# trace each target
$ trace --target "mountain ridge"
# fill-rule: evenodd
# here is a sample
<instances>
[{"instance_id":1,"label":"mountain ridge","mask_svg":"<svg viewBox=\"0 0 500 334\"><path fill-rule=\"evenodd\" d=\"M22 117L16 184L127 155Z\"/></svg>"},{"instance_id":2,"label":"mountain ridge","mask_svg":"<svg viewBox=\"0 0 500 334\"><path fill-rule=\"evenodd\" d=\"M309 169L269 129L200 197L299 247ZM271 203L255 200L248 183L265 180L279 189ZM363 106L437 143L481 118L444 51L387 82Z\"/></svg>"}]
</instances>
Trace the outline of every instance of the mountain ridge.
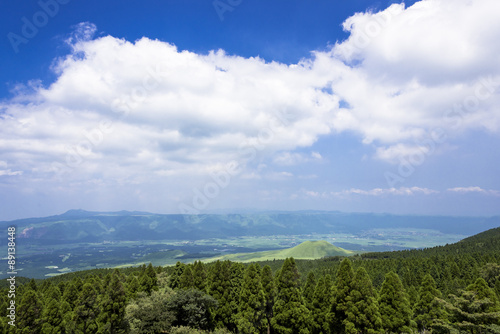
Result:
<instances>
[{"instance_id":1,"label":"mountain ridge","mask_svg":"<svg viewBox=\"0 0 500 334\"><path fill-rule=\"evenodd\" d=\"M0 222L0 226L16 225L21 238L29 238L31 243L45 245L84 242L91 243L150 240L197 240L211 238L249 236L324 234L359 234L364 231L376 229L414 228L434 230L444 234L459 234L465 237L496 227L500 225L500 216L484 217L424 216L383 214L373 213L346 213L335 211L311 211L240 214L207 214L193 215L171 214L159 214L137 211L94 212L76 209L68 211L60 215L37 218L31 218ZM5 227L0 233L6 234Z\"/></svg>"}]
</instances>

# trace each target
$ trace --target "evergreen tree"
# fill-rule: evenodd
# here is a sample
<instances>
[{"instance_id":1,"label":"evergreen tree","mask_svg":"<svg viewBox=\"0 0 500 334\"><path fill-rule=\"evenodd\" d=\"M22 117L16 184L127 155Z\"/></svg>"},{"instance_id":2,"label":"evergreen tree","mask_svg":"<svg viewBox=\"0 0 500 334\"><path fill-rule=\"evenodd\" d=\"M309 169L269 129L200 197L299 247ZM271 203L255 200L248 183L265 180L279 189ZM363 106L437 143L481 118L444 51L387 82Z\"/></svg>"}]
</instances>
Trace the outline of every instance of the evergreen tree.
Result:
<instances>
[{"instance_id":1,"label":"evergreen tree","mask_svg":"<svg viewBox=\"0 0 500 334\"><path fill-rule=\"evenodd\" d=\"M62 299L62 301L60 305L60 312L62 316L62 321L60 325L61 330L62 329L61 333L75 333L76 331L76 324L74 318L75 318L74 314L73 309L70 305L66 300Z\"/></svg>"},{"instance_id":2,"label":"evergreen tree","mask_svg":"<svg viewBox=\"0 0 500 334\"><path fill-rule=\"evenodd\" d=\"M80 276L77 276L71 281L76 289L76 291L81 291L83 287L83 283L84 284Z\"/></svg>"},{"instance_id":3,"label":"evergreen tree","mask_svg":"<svg viewBox=\"0 0 500 334\"><path fill-rule=\"evenodd\" d=\"M267 327L267 320L265 316L265 294L262 285L260 276L257 267L258 265L251 264L245 272L244 280L240 295L239 310L237 317L237 326L240 334L258 334L264 331Z\"/></svg>"},{"instance_id":4,"label":"evergreen tree","mask_svg":"<svg viewBox=\"0 0 500 334\"><path fill-rule=\"evenodd\" d=\"M336 285L331 315L332 316L331 329L336 332L343 333L345 332L344 320L346 320L347 316L349 297L353 288L354 272L352 268L351 261L346 257L341 263L337 273Z\"/></svg>"},{"instance_id":5,"label":"evergreen tree","mask_svg":"<svg viewBox=\"0 0 500 334\"><path fill-rule=\"evenodd\" d=\"M38 295L33 289L32 286L28 286L25 292L24 292L16 314L16 326L20 329L22 334L36 334L41 333L43 322L43 304Z\"/></svg>"},{"instance_id":6,"label":"evergreen tree","mask_svg":"<svg viewBox=\"0 0 500 334\"><path fill-rule=\"evenodd\" d=\"M109 283L105 290L100 307L101 312L99 315L99 332L102 333L112 333L110 334L126 333L127 325L124 318L125 314L126 300L126 292L121 281L119 272L116 269L111 276Z\"/></svg>"},{"instance_id":7,"label":"evergreen tree","mask_svg":"<svg viewBox=\"0 0 500 334\"><path fill-rule=\"evenodd\" d=\"M98 281L99 283L99 287L93 285L94 287L94 288L99 295L105 293L105 288L110 285L112 274L108 272L104 277L99 279ZM93 283L95 282L86 280L86 282L93 284Z\"/></svg>"},{"instance_id":8,"label":"evergreen tree","mask_svg":"<svg viewBox=\"0 0 500 334\"><path fill-rule=\"evenodd\" d=\"M190 265L189 265L187 266L186 266L179 281L179 288L187 290L188 289L190 289L194 287L194 282L193 273Z\"/></svg>"},{"instance_id":9,"label":"evergreen tree","mask_svg":"<svg viewBox=\"0 0 500 334\"><path fill-rule=\"evenodd\" d=\"M442 305L440 304L438 299L442 297L441 292L437 288L434 280L430 274L426 274L424 277L420 288L418 300L414 308L414 318L420 331L430 330L433 322L438 319L446 319L446 313Z\"/></svg>"},{"instance_id":10,"label":"evergreen tree","mask_svg":"<svg viewBox=\"0 0 500 334\"><path fill-rule=\"evenodd\" d=\"M57 287L61 293L61 295L63 295L65 290L65 288L67 284L68 283L64 281L60 281L62 282L57 283Z\"/></svg>"},{"instance_id":11,"label":"evergreen tree","mask_svg":"<svg viewBox=\"0 0 500 334\"><path fill-rule=\"evenodd\" d=\"M156 285L157 282L156 281L157 273L152 264L153 263L149 263L146 269L146 275L147 275L153 279L153 283Z\"/></svg>"},{"instance_id":12,"label":"evergreen tree","mask_svg":"<svg viewBox=\"0 0 500 334\"><path fill-rule=\"evenodd\" d=\"M452 325L451 326L444 322L440 321L438 323L442 329L451 330L451 328L461 331L473 333L496 333L500 332L500 305L495 293L488 286L486 282L483 278L477 278L475 282L467 287L468 288L459 295L461 296L450 295L451 303L441 300L439 301L449 310Z\"/></svg>"},{"instance_id":13,"label":"evergreen tree","mask_svg":"<svg viewBox=\"0 0 500 334\"><path fill-rule=\"evenodd\" d=\"M96 276L92 276L87 282L86 280L86 283L90 283L94 288L94 289L98 295L99 296L105 293L105 287L109 285L109 283L108 283L105 285L103 285L103 281L100 277Z\"/></svg>"},{"instance_id":14,"label":"evergreen tree","mask_svg":"<svg viewBox=\"0 0 500 334\"><path fill-rule=\"evenodd\" d=\"M267 321L267 333L270 334L271 330L271 320L273 316L273 308L276 295L276 289L271 267L267 265L263 267L261 274L262 283L265 299L265 306L264 311Z\"/></svg>"},{"instance_id":15,"label":"evergreen tree","mask_svg":"<svg viewBox=\"0 0 500 334\"><path fill-rule=\"evenodd\" d=\"M148 266L144 265L141 266L141 268L138 281L139 281L139 291L144 292L146 292L150 296L151 292L158 289L158 284L156 271L155 270L151 263L150 262Z\"/></svg>"},{"instance_id":16,"label":"evergreen tree","mask_svg":"<svg viewBox=\"0 0 500 334\"><path fill-rule=\"evenodd\" d=\"M316 285L316 279L313 271L310 271L308 275L306 281L303 291L303 295L306 306L310 309L312 308L312 304L314 292Z\"/></svg>"},{"instance_id":17,"label":"evergreen tree","mask_svg":"<svg viewBox=\"0 0 500 334\"><path fill-rule=\"evenodd\" d=\"M382 328L382 321L378 306L377 297L372 285L371 279L364 268L360 266L355 274L351 292L347 298L346 309L346 318L343 322L343 326L346 333L365 333L372 334L381 332Z\"/></svg>"},{"instance_id":18,"label":"evergreen tree","mask_svg":"<svg viewBox=\"0 0 500 334\"><path fill-rule=\"evenodd\" d=\"M274 316L272 320L272 326L277 334L310 334L311 321L310 312L304 304L301 292L299 288L299 282L300 276L295 262L293 258L287 258L284 262L277 278L277 288L278 292L273 310Z\"/></svg>"},{"instance_id":19,"label":"evergreen tree","mask_svg":"<svg viewBox=\"0 0 500 334\"><path fill-rule=\"evenodd\" d=\"M61 294L58 288L52 285L45 293L45 299L44 303L45 307L43 313L43 323L42 332L47 334L51 333L58 333L62 332L61 326L63 319L60 308L61 300Z\"/></svg>"},{"instance_id":20,"label":"evergreen tree","mask_svg":"<svg viewBox=\"0 0 500 334\"><path fill-rule=\"evenodd\" d=\"M139 280L139 292L144 292L149 295L152 293L153 289L153 284L152 279L148 276L144 274L141 274L139 277L138 282Z\"/></svg>"},{"instance_id":21,"label":"evergreen tree","mask_svg":"<svg viewBox=\"0 0 500 334\"><path fill-rule=\"evenodd\" d=\"M192 272L193 276L193 287L201 291L206 292L206 286L207 272L204 264L200 261L195 261Z\"/></svg>"},{"instance_id":22,"label":"evergreen tree","mask_svg":"<svg viewBox=\"0 0 500 334\"><path fill-rule=\"evenodd\" d=\"M330 275L325 275L320 277L317 284L313 295L313 299L311 311L313 319L312 320L312 334L326 334L330 333L330 312L332 305L331 305L333 297L333 283Z\"/></svg>"},{"instance_id":23,"label":"evergreen tree","mask_svg":"<svg viewBox=\"0 0 500 334\"><path fill-rule=\"evenodd\" d=\"M66 284L63 295L62 300L68 303L71 310L74 309L76 301L77 301L78 297L78 291L76 286L75 285L75 281L71 281Z\"/></svg>"},{"instance_id":24,"label":"evergreen tree","mask_svg":"<svg viewBox=\"0 0 500 334\"><path fill-rule=\"evenodd\" d=\"M240 295L242 288L245 269L243 264L238 262L232 262L230 268L230 290L228 303L225 305L229 307L229 311L231 315L229 322L226 326L230 331L235 332L237 331L237 314L239 310Z\"/></svg>"},{"instance_id":25,"label":"evergreen tree","mask_svg":"<svg viewBox=\"0 0 500 334\"><path fill-rule=\"evenodd\" d=\"M127 295L128 299L134 299L137 295L140 289L140 285L136 275L130 275L127 279Z\"/></svg>"},{"instance_id":26,"label":"evergreen tree","mask_svg":"<svg viewBox=\"0 0 500 334\"><path fill-rule=\"evenodd\" d=\"M98 329L97 322L97 317L99 313L98 297L96 292L93 286L89 283L85 283L80 294L75 306L74 313L74 320L76 327L78 331L84 334L89 333L96 333Z\"/></svg>"},{"instance_id":27,"label":"evergreen tree","mask_svg":"<svg viewBox=\"0 0 500 334\"><path fill-rule=\"evenodd\" d=\"M412 313L408 298L400 279L398 275L391 271L386 276L381 288L379 300L379 309L381 316L384 329L390 333L410 333L417 325L411 320L412 316Z\"/></svg>"},{"instance_id":28,"label":"evergreen tree","mask_svg":"<svg viewBox=\"0 0 500 334\"><path fill-rule=\"evenodd\" d=\"M27 288L32 290L36 292L38 292L38 290L36 282L33 278L29 281Z\"/></svg>"},{"instance_id":29,"label":"evergreen tree","mask_svg":"<svg viewBox=\"0 0 500 334\"><path fill-rule=\"evenodd\" d=\"M229 305L231 289L231 276L230 267L231 265L229 261L222 262L218 260L212 267L210 277L209 293L218 303L218 307L215 313L216 328L226 328L230 325L232 313Z\"/></svg>"},{"instance_id":30,"label":"evergreen tree","mask_svg":"<svg viewBox=\"0 0 500 334\"><path fill-rule=\"evenodd\" d=\"M487 282L489 287L491 288L495 288L495 283L499 280L500 276L500 265L495 263L487 263L486 265L482 267L480 273L482 278Z\"/></svg>"},{"instance_id":31,"label":"evergreen tree","mask_svg":"<svg viewBox=\"0 0 500 334\"><path fill-rule=\"evenodd\" d=\"M406 287L407 296L408 294L408 299L410 303L410 305L414 305L418 302L419 294L417 287L417 286L412 285L407 288Z\"/></svg>"},{"instance_id":32,"label":"evergreen tree","mask_svg":"<svg viewBox=\"0 0 500 334\"><path fill-rule=\"evenodd\" d=\"M258 263L254 263L255 268L257 273L261 278L262 276L262 269Z\"/></svg>"},{"instance_id":33,"label":"evergreen tree","mask_svg":"<svg viewBox=\"0 0 500 334\"><path fill-rule=\"evenodd\" d=\"M164 272L164 268L162 266L158 266L156 269L156 273L158 274L162 274L160 273Z\"/></svg>"},{"instance_id":34,"label":"evergreen tree","mask_svg":"<svg viewBox=\"0 0 500 334\"><path fill-rule=\"evenodd\" d=\"M169 280L169 287L173 289L180 288L180 279L184 271L186 265L178 261L175 266L172 274L170 275Z\"/></svg>"}]
</instances>

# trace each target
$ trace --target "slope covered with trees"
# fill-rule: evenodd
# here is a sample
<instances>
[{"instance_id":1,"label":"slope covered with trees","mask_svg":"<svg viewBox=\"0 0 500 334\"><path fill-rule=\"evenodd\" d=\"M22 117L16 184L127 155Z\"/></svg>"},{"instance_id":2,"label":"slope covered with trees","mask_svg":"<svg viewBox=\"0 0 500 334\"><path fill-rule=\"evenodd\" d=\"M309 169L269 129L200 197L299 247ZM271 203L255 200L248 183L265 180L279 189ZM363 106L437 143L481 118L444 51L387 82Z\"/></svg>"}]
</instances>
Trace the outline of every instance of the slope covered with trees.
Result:
<instances>
[{"instance_id":1,"label":"slope covered with trees","mask_svg":"<svg viewBox=\"0 0 500 334\"><path fill-rule=\"evenodd\" d=\"M335 257L312 261L288 259L244 265L236 262L220 261L209 264L198 262L187 265L180 263L173 267L164 268L151 265L120 270L98 270L68 274L36 282L32 280L17 287L15 327L8 324L7 311L7 289L1 291L0 300L2 317L0 333L263 333L290 334L435 332L440 333L500 333L500 229L494 229L451 245L422 250L367 254L347 258Z\"/></svg>"}]
</instances>

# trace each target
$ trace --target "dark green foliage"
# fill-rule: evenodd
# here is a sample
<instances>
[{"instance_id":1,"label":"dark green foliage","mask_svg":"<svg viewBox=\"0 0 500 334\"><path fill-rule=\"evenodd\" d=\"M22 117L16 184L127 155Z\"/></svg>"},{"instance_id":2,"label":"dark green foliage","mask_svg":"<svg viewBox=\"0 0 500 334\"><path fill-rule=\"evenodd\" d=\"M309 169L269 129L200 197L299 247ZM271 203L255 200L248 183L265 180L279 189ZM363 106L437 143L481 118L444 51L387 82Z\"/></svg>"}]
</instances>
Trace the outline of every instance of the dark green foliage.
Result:
<instances>
[{"instance_id":1,"label":"dark green foliage","mask_svg":"<svg viewBox=\"0 0 500 334\"><path fill-rule=\"evenodd\" d=\"M389 272L386 276L381 288L379 300L379 310L381 315L383 326L388 333L410 333L417 325L411 320L412 316L412 313L408 298L400 279L398 275L393 272Z\"/></svg>"},{"instance_id":2,"label":"dark green foliage","mask_svg":"<svg viewBox=\"0 0 500 334\"><path fill-rule=\"evenodd\" d=\"M266 303L266 299L257 265L252 264L246 268L243 284L240 293L239 310L236 323L239 333L246 334L258 334L267 329L267 320L265 312Z\"/></svg>"},{"instance_id":3,"label":"dark green foliage","mask_svg":"<svg viewBox=\"0 0 500 334\"><path fill-rule=\"evenodd\" d=\"M78 298L78 292L77 288L74 283L74 281L70 281L65 287L64 292L62 299L64 301L68 303L70 308L73 309L75 306L76 301Z\"/></svg>"},{"instance_id":4,"label":"dark green foliage","mask_svg":"<svg viewBox=\"0 0 500 334\"><path fill-rule=\"evenodd\" d=\"M137 276L133 275L130 275L127 279L127 296L129 299L133 299L137 296L137 292L139 292L140 286Z\"/></svg>"},{"instance_id":5,"label":"dark green foliage","mask_svg":"<svg viewBox=\"0 0 500 334\"><path fill-rule=\"evenodd\" d=\"M198 290L193 289L189 290L181 290L176 291L169 299L167 303L167 310L173 317L175 319L172 324L174 326L186 326L198 329L211 330L214 328L213 313L217 306L216 300L212 297Z\"/></svg>"},{"instance_id":6,"label":"dark green foliage","mask_svg":"<svg viewBox=\"0 0 500 334\"><path fill-rule=\"evenodd\" d=\"M316 279L314 274L315 273L311 271L307 276L306 282L304 287L303 290L303 295L306 306L310 309L312 305L313 298L314 292L316 285Z\"/></svg>"},{"instance_id":7,"label":"dark green foliage","mask_svg":"<svg viewBox=\"0 0 500 334\"><path fill-rule=\"evenodd\" d=\"M265 265L261 272L261 278L264 295L265 299L264 312L267 322L267 333L270 333L271 327L271 320L273 316L273 311L274 303L276 295L276 289L275 282L270 265Z\"/></svg>"},{"instance_id":8,"label":"dark green foliage","mask_svg":"<svg viewBox=\"0 0 500 334\"><path fill-rule=\"evenodd\" d=\"M240 297L243 284L243 280L245 268L243 264L235 262L230 264L230 273L231 273L229 298L226 303L226 308L231 314L230 323L225 327L229 330L235 332L237 331L237 324L238 320L237 315L239 308Z\"/></svg>"},{"instance_id":9,"label":"dark green foliage","mask_svg":"<svg viewBox=\"0 0 500 334\"><path fill-rule=\"evenodd\" d=\"M418 300L414 308L414 318L420 331L431 329L432 325L435 321L440 319L446 321L447 317L447 313L439 301L442 295L440 291L436 287L435 281L429 273L422 279L422 284L420 288Z\"/></svg>"},{"instance_id":10,"label":"dark green foliage","mask_svg":"<svg viewBox=\"0 0 500 334\"><path fill-rule=\"evenodd\" d=\"M91 333L96 333L98 329L97 318L100 312L97 293L91 283L85 283L75 304L73 319L78 333L82 333L84 334Z\"/></svg>"},{"instance_id":11,"label":"dark green foliage","mask_svg":"<svg viewBox=\"0 0 500 334\"><path fill-rule=\"evenodd\" d=\"M9 333L6 331L11 327L8 323L8 322L10 319L3 317L1 318L0 319L0 334L5 334Z\"/></svg>"},{"instance_id":12,"label":"dark green foliage","mask_svg":"<svg viewBox=\"0 0 500 334\"><path fill-rule=\"evenodd\" d=\"M45 292L45 307L43 311L43 325L42 329L43 333L58 333L62 331L62 324L63 318L60 307L61 301L61 294L59 289L55 286L50 286Z\"/></svg>"},{"instance_id":13,"label":"dark green foliage","mask_svg":"<svg viewBox=\"0 0 500 334\"><path fill-rule=\"evenodd\" d=\"M180 288L180 279L183 273L186 265L178 261L175 266L174 270L170 276L169 281L169 286L173 289Z\"/></svg>"},{"instance_id":14,"label":"dark green foliage","mask_svg":"<svg viewBox=\"0 0 500 334\"><path fill-rule=\"evenodd\" d=\"M141 274L139 279L140 287L140 291L143 291L149 294L151 294L152 291L157 289L157 275L151 263L146 267L144 265L141 269Z\"/></svg>"},{"instance_id":15,"label":"dark green foliage","mask_svg":"<svg viewBox=\"0 0 500 334\"><path fill-rule=\"evenodd\" d=\"M300 276L297 267L293 258L287 258L277 277L277 288L278 292L273 310L274 316L271 321L272 327L277 334L308 334L312 324L309 310L305 307L301 292L299 288L299 282Z\"/></svg>"},{"instance_id":16,"label":"dark green foliage","mask_svg":"<svg viewBox=\"0 0 500 334\"><path fill-rule=\"evenodd\" d=\"M343 322L343 326L346 333L365 333L372 334L382 332L382 320L378 305L376 293L373 288L371 280L366 271L362 266L356 272L353 280L352 289L347 298L346 309L346 318Z\"/></svg>"},{"instance_id":17,"label":"dark green foliage","mask_svg":"<svg viewBox=\"0 0 500 334\"><path fill-rule=\"evenodd\" d=\"M193 277L193 287L198 290L205 292L206 292L206 287L207 271L204 264L200 261L195 261L192 271Z\"/></svg>"},{"instance_id":18,"label":"dark green foliage","mask_svg":"<svg viewBox=\"0 0 500 334\"><path fill-rule=\"evenodd\" d=\"M313 300L311 310L312 318L312 334L325 334L330 333L330 315L331 305L333 297L333 283L330 275L324 275L319 278L318 282L313 295Z\"/></svg>"},{"instance_id":19,"label":"dark green foliage","mask_svg":"<svg viewBox=\"0 0 500 334\"><path fill-rule=\"evenodd\" d=\"M74 332L76 329L76 324L74 320L74 314L73 309L69 303L67 301L63 300L61 303L60 308L60 312L62 316L62 321L60 326L65 332L70 333Z\"/></svg>"},{"instance_id":20,"label":"dark green foliage","mask_svg":"<svg viewBox=\"0 0 500 334\"><path fill-rule=\"evenodd\" d=\"M28 284L27 287L27 288L32 290L36 292L38 291L37 284L36 286L36 281L33 279L31 279Z\"/></svg>"},{"instance_id":21,"label":"dark green foliage","mask_svg":"<svg viewBox=\"0 0 500 334\"><path fill-rule=\"evenodd\" d=\"M31 284L25 292L17 309L16 318L16 326L22 330L21 333L37 334L41 332L43 321L43 304L38 295L32 288Z\"/></svg>"},{"instance_id":22,"label":"dark green foliage","mask_svg":"<svg viewBox=\"0 0 500 334\"><path fill-rule=\"evenodd\" d=\"M487 283L489 287L495 289L495 288L497 284L500 280L500 265L495 263L487 263L481 270L480 272L481 276Z\"/></svg>"},{"instance_id":23,"label":"dark green foliage","mask_svg":"<svg viewBox=\"0 0 500 334\"><path fill-rule=\"evenodd\" d=\"M230 269L231 263L227 261L222 262L217 260L211 271L210 278L209 293L218 303L218 307L215 314L216 327L220 328L224 327L228 328L233 323L231 319L232 315L229 303L230 303L231 273Z\"/></svg>"},{"instance_id":24,"label":"dark green foliage","mask_svg":"<svg viewBox=\"0 0 500 334\"><path fill-rule=\"evenodd\" d=\"M189 289L194 288L194 282L193 273L191 267L192 266L186 266L184 269L182 274L179 280L179 288L184 289Z\"/></svg>"},{"instance_id":25,"label":"dark green foliage","mask_svg":"<svg viewBox=\"0 0 500 334\"><path fill-rule=\"evenodd\" d=\"M151 334L168 332L172 326L172 322L175 321L175 318L168 309L168 303L169 299L173 293L172 292L154 291L149 296L145 292L139 293L138 298L132 301L127 305L126 310L125 318L129 325L131 333L136 334Z\"/></svg>"},{"instance_id":26,"label":"dark green foliage","mask_svg":"<svg viewBox=\"0 0 500 334\"><path fill-rule=\"evenodd\" d=\"M495 333L500 332L500 305L496 295L488 286L486 282L483 278L478 278L474 283L468 286L466 290L462 291L459 296L454 295L450 295L451 303L441 300L444 305L450 314L451 326L443 322L439 322L442 328L450 329L453 328L462 331L466 331L472 333Z\"/></svg>"},{"instance_id":27,"label":"dark green foliage","mask_svg":"<svg viewBox=\"0 0 500 334\"><path fill-rule=\"evenodd\" d=\"M331 329L336 332L345 332L345 326L344 322L347 318L349 297L353 288L354 274L350 260L346 258L341 263L336 278L335 293L334 295L331 313L332 319L330 326Z\"/></svg>"},{"instance_id":28,"label":"dark green foliage","mask_svg":"<svg viewBox=\"0 0 500 334\"><path fill-rule=\"evenodd\" d=\"M110 333L115 334L122 333L126 333L127 329L127 324L124 318L125 316L125 310L127 298L126 292L120 279L120 274L118 271L114 271L111 277L108 285L103 288L105 290L100 307L99 324L99 333Z\"/></svg>"}]
</instances>

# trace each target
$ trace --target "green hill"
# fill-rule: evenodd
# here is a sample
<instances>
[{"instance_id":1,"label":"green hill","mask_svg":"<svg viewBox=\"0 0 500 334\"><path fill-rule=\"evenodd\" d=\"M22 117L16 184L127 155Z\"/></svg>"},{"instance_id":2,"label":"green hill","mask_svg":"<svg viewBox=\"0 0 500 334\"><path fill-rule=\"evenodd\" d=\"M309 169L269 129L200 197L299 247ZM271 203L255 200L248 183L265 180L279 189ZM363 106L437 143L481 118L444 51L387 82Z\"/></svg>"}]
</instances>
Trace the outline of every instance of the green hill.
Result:
<instances>
[{"instance_id":1,"label":"green hill","mask_svg":"<svg viewBox=\"0 0 500 334\"><path fill-rule=\"evenodd\" d=\"M291 257L298 259L310 260L333 256L348 256L355 255L356 253L333 245L326 241L306 241L296 246L291 248L276 250L248 253L243 253L229 254L205 260L205 262L209 262L219 260L229 260L239 262L245 262L266 261L276 259L283 259Z\"/></svg>"}]
</instances>

